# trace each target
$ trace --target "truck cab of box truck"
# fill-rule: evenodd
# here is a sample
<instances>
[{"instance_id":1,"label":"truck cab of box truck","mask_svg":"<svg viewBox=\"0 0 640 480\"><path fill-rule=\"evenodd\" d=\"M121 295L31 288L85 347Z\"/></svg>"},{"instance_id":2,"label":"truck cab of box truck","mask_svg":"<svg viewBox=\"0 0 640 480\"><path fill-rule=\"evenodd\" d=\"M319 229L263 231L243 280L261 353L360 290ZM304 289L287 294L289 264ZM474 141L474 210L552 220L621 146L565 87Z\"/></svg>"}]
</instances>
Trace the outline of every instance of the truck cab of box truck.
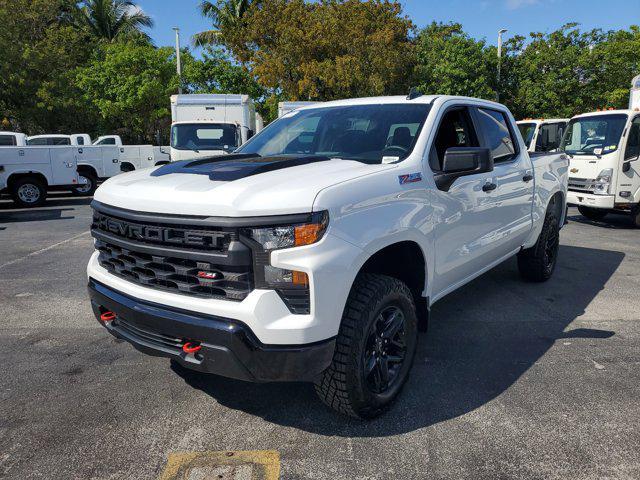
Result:
<instances>
[{"instance_id":1,"label":"truck cab of box truck","mask_svg":"<svg viewBox=\"0 0 640 480\"><path fill-rule=\"evenodd\" d=\"M172 161L207 157L227 154L233 151L253 136L256 132L256 114L253 102L248 95L230 94L189 94L187 95L172 95L171 100L172 122L170 152Z\"/></svg>"},{"instance_id":2,"label":"truck cab of box truck","mask_svg":"<svg viewBox=\"0 0 640 480\"><path fill-rule=\"evenodd\" d=\"M640 227L640 107L629 110L615 110L587 113L572 118L568 125L561 148L570 158L568 203L576 205L582 215L592 220L601 220L612 210L630 213L636 226Z\"/></svg>"},{"instance_id":3,"label":"truck cab of box truck","mask_svg":"<svg viewBox=\"0 0 640 480\"><path fill-rule=\"evenodd\" d=\"M548 152L557 150L560 146L569 119L526 119L517 122L518 128L529 152Z\"/></svg>"},{"instance_id":4,"label":"truck cab of box truck","mask_svg":"<svg viewBox=\"0 0 640 480\"><path fill-rule=\"evenodd\" d=\"M0 131L0 147L21 147L26 146L27 138L26 134L14 132Z\"/></svg>"}]
</instances>

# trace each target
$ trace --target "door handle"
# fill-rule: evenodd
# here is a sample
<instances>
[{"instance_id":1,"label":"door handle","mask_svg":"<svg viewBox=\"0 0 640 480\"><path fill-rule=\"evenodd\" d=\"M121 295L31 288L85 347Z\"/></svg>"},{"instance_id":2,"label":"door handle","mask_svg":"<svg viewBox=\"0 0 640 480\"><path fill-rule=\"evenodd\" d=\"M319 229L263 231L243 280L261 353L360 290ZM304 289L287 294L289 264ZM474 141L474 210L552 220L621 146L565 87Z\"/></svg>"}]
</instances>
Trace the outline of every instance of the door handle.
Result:
<instances>
[{"instance_id":1,"label":"door handle","mask_svg":"<svg viewBox=\"0 0 640 480\"><path fill-rule=\"evenodd\" d=\"M495 190L497 187L498 186L494 183L487 183L483 185L482 190L485 192L489 192Z\"/></svg>"},{"instance_id":2,"label":"door handle","mask_svg":"<svg viewBox=\"0 0 640 480\"><path fill-rule=\"evenodd\" d=\"M522 178L523 182L527 183L534 179L533 175L529 174L527 174Z\"/></svg>"}]
</instances>

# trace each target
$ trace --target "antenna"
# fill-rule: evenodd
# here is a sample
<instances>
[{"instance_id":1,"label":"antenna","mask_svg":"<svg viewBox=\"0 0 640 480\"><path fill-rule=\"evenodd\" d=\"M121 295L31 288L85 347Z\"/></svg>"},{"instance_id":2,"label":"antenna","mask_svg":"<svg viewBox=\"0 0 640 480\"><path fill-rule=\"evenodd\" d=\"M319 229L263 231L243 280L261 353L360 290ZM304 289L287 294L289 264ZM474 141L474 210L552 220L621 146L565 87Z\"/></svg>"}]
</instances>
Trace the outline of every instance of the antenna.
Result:
<instances>
[{"instance_id":1,"label":"antenna","mask_svg":"<svg viewBox=\"0 0 640 480\"><path fill-rule=\"evenodd\" d=\"M407 97L405 98L408 100L412 100L419 97L423 95L416 87L411 87L410 91Z\"/></svg>"}]
</instances>

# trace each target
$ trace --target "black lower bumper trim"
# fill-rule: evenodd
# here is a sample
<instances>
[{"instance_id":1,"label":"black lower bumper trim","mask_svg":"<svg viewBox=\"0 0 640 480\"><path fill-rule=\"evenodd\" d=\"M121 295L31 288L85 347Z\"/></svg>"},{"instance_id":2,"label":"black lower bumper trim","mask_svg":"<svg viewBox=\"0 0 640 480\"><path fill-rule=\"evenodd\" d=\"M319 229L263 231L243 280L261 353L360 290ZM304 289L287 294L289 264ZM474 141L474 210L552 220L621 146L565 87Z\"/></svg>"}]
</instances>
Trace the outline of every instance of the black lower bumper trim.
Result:
<instances>
[{"instance_id":1,"label":"black lower bumper trim","mask_svg":"<svg viewBox=\"0 0 640 480\"><path fill-rule=\"evenodd\" d=\"M147 354L172 358L187 368L237 379L257 382L280 381L310 381L329 366L335 349L335 338L312 344L289 346L262 344L248 326L236 321L174 308L136 299L90 279L88 288L94 313L99 322L113 335L130 343L139 350ZM202 348L195 354L185 354L181 347L188 341L198 341ZM116 319L106 324L100 320L100 315L108 310L116 313Z\"/></svg>"}]
</instances>

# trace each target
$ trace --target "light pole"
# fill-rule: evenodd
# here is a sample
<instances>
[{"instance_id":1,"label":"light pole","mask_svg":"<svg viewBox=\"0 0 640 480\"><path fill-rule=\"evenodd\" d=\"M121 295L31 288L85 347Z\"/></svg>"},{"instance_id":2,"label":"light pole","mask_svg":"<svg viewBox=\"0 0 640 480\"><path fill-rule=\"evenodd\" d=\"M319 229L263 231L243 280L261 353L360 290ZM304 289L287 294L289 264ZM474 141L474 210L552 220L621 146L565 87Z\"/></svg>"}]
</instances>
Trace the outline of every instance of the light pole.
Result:
<instances>
[{"instance_id":1,"label":"light pole","mask_svg":"<svg viewBox=\"0 0 640 480\"><path fill-rule=\"evenodd\" d=\"M497 53L498 57L497 74L496 100L499 102L500 96L500 89L501 69L502 47L503 43L502 39L502 35L507 32L507 29L501 29L498 33L498 40Z\"/></svg>"},{"instance_id":2,"label":"light pole","mask_svg":"<svg viewBox=\"0 0 640 480\"><path fill-rule=\"evenodd\" d=\"M182 93L181 84L181 68L180 45L180 38L179 27L172 27L175 32L176 51L177 73L179 82L178 93L180 94Z\"/></svg>"}]
</instances>

